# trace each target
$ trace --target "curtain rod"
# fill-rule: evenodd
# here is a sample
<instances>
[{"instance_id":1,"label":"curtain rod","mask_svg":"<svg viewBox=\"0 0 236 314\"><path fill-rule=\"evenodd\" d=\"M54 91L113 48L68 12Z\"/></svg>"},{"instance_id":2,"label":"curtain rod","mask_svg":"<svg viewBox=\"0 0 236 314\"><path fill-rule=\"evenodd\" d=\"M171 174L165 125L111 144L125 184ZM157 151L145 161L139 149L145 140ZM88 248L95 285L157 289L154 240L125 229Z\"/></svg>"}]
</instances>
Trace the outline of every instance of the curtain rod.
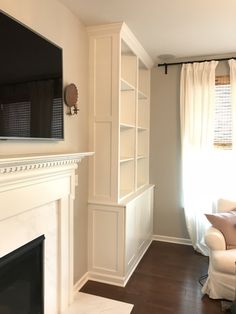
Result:
<instances>
[{"instance_id":1,"label":"curtain rod","mask_svg":"<svg viewBox=\"0 0 236 314\"><path fill-rule=\"evenodd\" d=\"M236 59L236 57L230 57L226 58L219 58L204 60L185 61L180 62L166 63L161 63L156 66L161 67L165 67L165 74L168 74L168 66L178 65L182 64L186 64L188 63L192 64L196 62L203 63L201 62L214 61L226 61L232 59Z\"/></svg>"}]
</instances>

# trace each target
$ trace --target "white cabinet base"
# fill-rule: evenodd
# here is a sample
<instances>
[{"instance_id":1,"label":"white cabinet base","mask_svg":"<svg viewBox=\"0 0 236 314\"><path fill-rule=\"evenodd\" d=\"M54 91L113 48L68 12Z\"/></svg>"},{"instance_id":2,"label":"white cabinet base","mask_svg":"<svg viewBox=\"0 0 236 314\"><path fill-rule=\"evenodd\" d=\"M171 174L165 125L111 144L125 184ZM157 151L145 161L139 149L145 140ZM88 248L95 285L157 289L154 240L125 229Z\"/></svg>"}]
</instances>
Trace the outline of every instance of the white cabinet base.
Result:
<instances>
[{"instance_id":1,"label":"white cabinet base","mask_svg":"<svg viewBox=\"0 0 236 314\"><path fill-rule=\"evenodd\" d=\"M119 286L125 286L130 277L149 246L152 238L153 210L153 191L154 187L149 185L138 192L125 203L113 205L107 204L89 204L89 275L90 279Z\"/></svg>"},{"instance_id":2,"label":"white cabinet base","mask_svg":"<svg viewBox=\"0 0 236 314\"><path fill-rule=\"evenodd\" d=\"M99 282L113 285L118 286L125 287L125 286L135 270L139 263L142 258L152 242L152 239L148 239L146 244L144 248L145 248L141 255L139 256L136 262L132 267L129 272L123 277L115 276L103 274L100 272L89 271L89 280L93 280Z\"/></svg>"}]
</instances>

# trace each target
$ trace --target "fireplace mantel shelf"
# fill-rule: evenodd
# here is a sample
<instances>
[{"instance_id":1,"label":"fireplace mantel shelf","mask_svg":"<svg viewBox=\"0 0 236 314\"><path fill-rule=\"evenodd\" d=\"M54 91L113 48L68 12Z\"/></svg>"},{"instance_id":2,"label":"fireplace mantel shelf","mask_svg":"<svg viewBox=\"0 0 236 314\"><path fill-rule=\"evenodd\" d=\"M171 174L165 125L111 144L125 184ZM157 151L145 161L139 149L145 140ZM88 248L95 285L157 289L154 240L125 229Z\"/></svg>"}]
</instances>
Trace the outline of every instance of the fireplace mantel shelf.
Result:
<instances>
[{"instance_id":1,"label":"fireplace mantel shelf","mask_svg":"<svg viewBox=\"0 0 236 314\"><path fill-rule=\"evenodd\" d=\"M95 153L91 152L84 152L80 153L75 153L53 154L49 154L45 155L39 154L24 155L6 156L0 156L0 174L4 174L9 173L25 171L35 169L52 167L59 166L67 165L75 163L79 163L82 159L82 158L91 156Z\"/></svg>"}]
</instances>

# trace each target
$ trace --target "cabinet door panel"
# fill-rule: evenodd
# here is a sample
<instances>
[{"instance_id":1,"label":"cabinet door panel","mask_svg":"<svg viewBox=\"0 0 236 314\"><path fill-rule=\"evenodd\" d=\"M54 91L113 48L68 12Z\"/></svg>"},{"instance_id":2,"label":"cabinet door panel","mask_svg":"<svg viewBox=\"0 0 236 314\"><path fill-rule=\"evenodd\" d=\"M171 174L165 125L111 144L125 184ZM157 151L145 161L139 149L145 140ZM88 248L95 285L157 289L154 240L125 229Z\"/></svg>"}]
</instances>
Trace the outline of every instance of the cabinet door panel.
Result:
<instances>
[{"instance_id":1,"label":"cabinet door panel","mask_svg":"<svg viewBox=\"0 0 236 314\"><path fill-rule=\"evenodd\" d=\"M135 215L136 209L135 202L131 202L126 208L126 268L129 268L129 266L132 262L135 256L137 249L136 229L136 222Z\"/></svg>"}]
</instances>

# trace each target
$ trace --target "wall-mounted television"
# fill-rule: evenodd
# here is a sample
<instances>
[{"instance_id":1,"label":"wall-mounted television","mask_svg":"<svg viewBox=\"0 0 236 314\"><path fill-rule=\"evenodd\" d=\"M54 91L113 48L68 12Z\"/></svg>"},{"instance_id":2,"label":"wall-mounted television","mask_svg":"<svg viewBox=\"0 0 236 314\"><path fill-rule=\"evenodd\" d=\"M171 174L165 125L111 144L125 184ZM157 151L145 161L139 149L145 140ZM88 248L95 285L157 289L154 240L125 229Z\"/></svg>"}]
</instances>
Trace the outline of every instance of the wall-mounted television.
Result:
<instances>
[{"instance_id":1,"label":"wall-mounted television","mask_svg":"<svg viewBox=\"0 0 236 314\"><path fill-rule=\"evenodd\" d=\"M64 136L63 106L62 49L59 47L1 11L0 12L0 139L19 139L62 140Z\"/></svg>"}]
</instances>

